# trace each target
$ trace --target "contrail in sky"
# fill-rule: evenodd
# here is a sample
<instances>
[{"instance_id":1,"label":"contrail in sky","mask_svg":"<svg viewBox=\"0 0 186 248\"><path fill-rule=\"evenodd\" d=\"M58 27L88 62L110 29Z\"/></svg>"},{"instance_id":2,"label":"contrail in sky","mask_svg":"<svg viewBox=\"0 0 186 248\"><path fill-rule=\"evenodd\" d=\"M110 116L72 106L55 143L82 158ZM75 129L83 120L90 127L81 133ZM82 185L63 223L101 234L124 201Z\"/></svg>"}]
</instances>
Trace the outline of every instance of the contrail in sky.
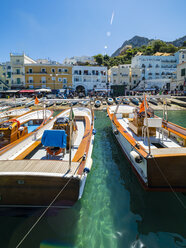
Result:
<instances>
[{"instance_id":1,"label":"contrail in sky","mask_svg":"<svg viewBox=\"0 0 186 248\"><path fill-rule=\"evenodd\" d=\"M113 10L111 18L110 25L112 25L114 17L114 12Z\"/></svg>"}]
</instances>

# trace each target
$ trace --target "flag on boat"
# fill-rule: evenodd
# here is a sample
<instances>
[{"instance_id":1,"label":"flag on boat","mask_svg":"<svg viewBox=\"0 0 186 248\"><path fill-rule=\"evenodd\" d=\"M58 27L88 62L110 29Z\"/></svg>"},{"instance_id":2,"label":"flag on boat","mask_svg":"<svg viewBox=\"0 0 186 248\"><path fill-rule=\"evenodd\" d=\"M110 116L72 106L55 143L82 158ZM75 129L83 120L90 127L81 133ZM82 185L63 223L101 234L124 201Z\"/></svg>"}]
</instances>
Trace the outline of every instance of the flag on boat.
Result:
<instances>
[{"instance_id":1,"label":"flag on boat","mask_svg":"<svg viewBox=\"0 0 186 248\"><path fill-rule=\"evenodd\" d=\"M36 105L40 102L39 101L36 95L35 101L35 105Z\"/></svg>"},{"instance_id":2,"label":"flag on boat","mask_svg":"<svg viewBox=\"0 0 186 248\"><path fill-rule=\"evenodd\" d=\"M69 120L72 121L74 120L74 113L72 107L71 108L69 115Z\"/></svg>"},{"instance_id":3,"label":"flag on boat","mask_svg":"<svg viewBox=\"0 0 186 248\"><path fill-rule=\"evenodd\" d=\"M148 105L147 102L146 97L145 95L144 99L141 104L140 107L139 113L145 112L145 105L147 110L148 109Z\"/></svg>"}]
</instances>

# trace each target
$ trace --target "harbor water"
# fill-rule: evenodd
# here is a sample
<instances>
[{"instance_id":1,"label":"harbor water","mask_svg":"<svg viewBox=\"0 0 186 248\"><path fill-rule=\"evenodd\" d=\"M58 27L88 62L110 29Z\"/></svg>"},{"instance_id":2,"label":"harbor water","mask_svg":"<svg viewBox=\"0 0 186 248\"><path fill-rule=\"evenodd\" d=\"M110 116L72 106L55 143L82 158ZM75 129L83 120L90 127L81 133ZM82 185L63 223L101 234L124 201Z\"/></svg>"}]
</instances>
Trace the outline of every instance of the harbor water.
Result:
<instances>
[{"instance_id":1,"label":"harbor water","mask_svg":"<svg viewBox=\"0 0 186 248\"><path fill-rule=\"evenodd\" d=\"M94 142L93 157L93 163L91 171L88 176L83 196L72 208L54 211L50 210L37 224L22 243L19 247L32 248L40 247L45 248L73 247L84 248L163 248L186 247L186 208L186 194L180 193L175 194L170 192L145 192L139 183L130 166L123 154L111 130L110 120L106 116L106 112L96 110L95 115L96 116L95 127L97 132ZM39 217L39 212L33 216L24 216L24 214L20 209L20 214L15 217L13 213L5 216L1 213L0 220L0 247L6 247L10 248L15 247L22 239ZM186 127L186 112L182 111L169 111L169 121ZM157 112L157 115L162 115L162 112Z\"/></svg>"}]
</instances>

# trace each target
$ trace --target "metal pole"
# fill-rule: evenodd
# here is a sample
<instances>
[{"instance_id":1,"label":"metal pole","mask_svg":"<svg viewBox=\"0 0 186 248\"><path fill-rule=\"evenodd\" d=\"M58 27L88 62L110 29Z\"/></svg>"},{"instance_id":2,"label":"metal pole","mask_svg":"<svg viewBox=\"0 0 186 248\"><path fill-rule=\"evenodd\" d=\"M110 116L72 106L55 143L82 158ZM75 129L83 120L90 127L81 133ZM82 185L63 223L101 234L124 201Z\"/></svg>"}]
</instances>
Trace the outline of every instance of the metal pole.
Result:
<instances>
[{"instance_id":1,"label":"metal pole","mask_svg":"<svg viewBox=\"0 0 186 248\"><path fill-rule=\"evenodd\" d=\"M69 150L69 172L71 169L71 162L72 156L71 152L72 140L72 126L73 120L70 120L70 135ZM71 105L71 112L72 110L72 103Z\"/></svg>"},{"instance_id":2,"label":"metal pole","mask_svg":"<svg viewBox=\"0 0 186 248\"><path fill-rule=\"evenodd\" d=\"M147 129L148 142L149 152L149 156L151 153L150 141L149 132L148 123L147 112L146 103L145 99L146 101L145 96L145 92L144 94L144 98L145 112L146 125Z\"/></svg>"}]
</instances>

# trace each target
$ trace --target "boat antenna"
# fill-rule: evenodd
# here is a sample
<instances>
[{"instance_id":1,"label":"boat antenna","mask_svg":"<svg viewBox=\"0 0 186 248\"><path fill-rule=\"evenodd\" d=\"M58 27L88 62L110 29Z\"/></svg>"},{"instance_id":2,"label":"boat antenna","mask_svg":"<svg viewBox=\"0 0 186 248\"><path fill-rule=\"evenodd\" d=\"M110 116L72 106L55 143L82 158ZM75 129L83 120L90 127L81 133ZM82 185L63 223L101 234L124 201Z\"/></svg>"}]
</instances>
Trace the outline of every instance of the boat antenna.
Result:
<instances>
[{"instance_id":1,"label":"boat antenna","mask_svg":"<svg viewBox=\"0 0 186 248\"><path fill-rule=\"evenodd\" d=\"M147 107L146 100L147 102L145 92L144 94L144 99L145 113L146 126L147 130L148 143L149 153L148 155L152 154L151 153L150 141L149 132L148 122L147 113Z\"/></svg>"}]
</instances>

